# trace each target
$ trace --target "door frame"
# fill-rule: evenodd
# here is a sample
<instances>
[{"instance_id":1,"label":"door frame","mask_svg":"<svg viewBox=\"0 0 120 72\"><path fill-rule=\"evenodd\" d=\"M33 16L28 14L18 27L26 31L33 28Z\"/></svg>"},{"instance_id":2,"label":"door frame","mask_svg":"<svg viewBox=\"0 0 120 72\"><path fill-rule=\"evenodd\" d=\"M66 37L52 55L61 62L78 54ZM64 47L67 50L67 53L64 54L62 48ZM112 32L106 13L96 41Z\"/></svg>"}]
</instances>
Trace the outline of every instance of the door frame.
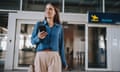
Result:
<instances>
[{"instance_id":1,"label":"door frame","mask_svg":"<svg viewBox=\"0 0 120 72\"><path fill-rule=\"evenodd\" d=\"M19 43L20 29L22 24L36 24L37 21L35 20L19 20L21 19L17 20L16 25L16 29L15 42L15 49L14 62L14 69L28 69L28 67L18 67L18 63L19 51Z\"/></svg>"},{"instance_id":2,"label":"door frame","mask_svg":"<svg viewBox=\"0 0 120 72\"><path fill-rule=\"evenodd\" d=\"M101 25L103 24L96 24L98 25L94 24L90 23L92 24L87 24L86 29L86 57L85 55L86 59L85 61L86 63L86 68L85 66L86 70L91 71L95 71L93 70L98 71L111 71L111 52L109 48L108 47L109 44L107 43L109 42L108 37L108 33L107 35L108 31L108 27L111 27L111 25L105 25L107 24ZM106 46L107 50L106 56L107 62L107 68L88 68L88 28L90 27L105 27L106 29L106 36L107 40L106 44L107 48Z\"/></svg>"},{"instance_id":3,"label":"door frame","mask_svg":"<svg viewBox=\"0 0 120 72\"><path fill-rule=\"evenodd\" d=\"M5 61L5 70L11 70L16 68L18 68L14 66L18 66L14 63L18 62L14 60L16 60L15 57L15 52L17 51L15 51L16 33L17 21L22 20L26 20L27 22L28 23L30 22L28 20L32 21L31 20L35 22L35 21L39 21L44 19L42 17L45 15L43 13L31 12L33 13L29 12L21 12L21 11L17 13L9 13L8 20L8 34L7 47L7 51Z\"/></svg>"},{"instance_id":4,"label":"door frame","mask_svg":"<svg viewBox=\"0 0 120 72\"><path fill-rule=\"evenodd\" d=\"M18 21L17 19L16 26L15 41L15 47L14 51L15 49L14 56L14 69L25 69L25 70L29 68L27 67L18 67L18 63L19 51L19 43L20 29L22 24L36 24L37 20L29 20L23 19L19 19ZM75 24L78 25L84 25L86 28L86 24ZM86 31L85 30L85 32L86 32ZM86 35L85 34L85 36L86 36ZM85 40L85 42L86 42L86 41ZM85 51L86 51L86 50L85 49Z\"/></svg>"}]
</instances>

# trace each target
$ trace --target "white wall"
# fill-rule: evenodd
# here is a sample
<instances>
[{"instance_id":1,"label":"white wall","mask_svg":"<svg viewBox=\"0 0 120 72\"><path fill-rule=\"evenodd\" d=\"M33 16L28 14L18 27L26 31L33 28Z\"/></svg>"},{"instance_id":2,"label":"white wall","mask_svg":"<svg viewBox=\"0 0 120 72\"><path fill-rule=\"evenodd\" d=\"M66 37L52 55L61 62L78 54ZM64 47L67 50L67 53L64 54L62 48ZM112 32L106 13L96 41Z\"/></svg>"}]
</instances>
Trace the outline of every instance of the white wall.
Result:
<instances>
[{"instance_id":1,"label":"white wall","mask_svg":"<svg viewBox=\"0 0 120 72\"><path fill-rule=\"evenodd\" d=\"M16 23L15 25L16 21L16 18L15 20L16 14L10 14L8 18L8 36L7 45L7 49L5 61L5 67L6 71L8 69L13 69L14 55L14 47L15 39L14 41L15 37L15 33L16 29L15 31Z\"/></svg>"},{"instance_id":2,"label":"white wall","mask_svg":"<svg viewBox=\"0 0 120 72\"><path fill-rule=\"evenodd\" d=\"M111 65L110 66L112 71L120 71L120 26L112 26L108 28L107 33L108 31L108 37L107 35L108 39L108 51L110 51L110 52L108 56L111 56L110 59L111 57L110 61L111 59L110 63Z\"/></svg>"}]
</instances>

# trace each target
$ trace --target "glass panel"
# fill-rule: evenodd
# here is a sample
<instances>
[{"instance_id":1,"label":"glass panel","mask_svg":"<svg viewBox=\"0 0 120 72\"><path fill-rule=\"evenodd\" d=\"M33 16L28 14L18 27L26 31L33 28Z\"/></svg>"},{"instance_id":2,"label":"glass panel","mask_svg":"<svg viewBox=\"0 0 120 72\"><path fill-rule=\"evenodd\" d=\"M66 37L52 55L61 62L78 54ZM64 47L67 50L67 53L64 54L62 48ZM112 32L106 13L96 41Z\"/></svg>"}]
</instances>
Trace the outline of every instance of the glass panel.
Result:
<instances>
[{"instance_id":1,"label":"glass panel","mask_svg":"<svg viewBox=\"0 0 120 72\"><path fill-rule=\"evenodd\" d=\"M106 54L107 50L106 45L106 28L91 27L89 27L88 30L88 68L107 68L107 59Z\"/></svg>"},{"instance_id":2,"label":"glass panel","mask_svg":"<svg viewBox=\"0 0 120 72\"><path fill-rule=\"evenodd\" d=\"M20 6L20 0L0 0L0 9L6 9L15 10L19 10Z\"/></svg>"},{"instance_id":3,"label":"glass panel","mask_svg":"<svg viewBox=\"0 0 120 72\"><path fill-rule=\"evenodd\" d=\"M85 64L85 26L83 25L75 25L71 24L67 25L67 24L63 26L64 28L64 34L65 48L67 62L69 66L68 70L71 71L79 71L84 70Z\"/></svg>"},{"instance_id":4,"label":"glass panel","mask_svg":"<svg viewBox=\"0 0 120 72\"><path fill-rule=\"evenodd\" d=\"M102 0L65 0L65 12L69 12L82 13L86 13L90 11L98 12L102 12Z\"/></svg>"},{"instance_id":5,"label":"glass panel","mask_svg":"<svg viewBox=\"0 0 120 72\"><path fill-rule=\"evenodd\" d=\"M6 52L7 50L6 51L7 43L7 39L8 27L7 29L8 23L7 24L8 20L8 13L4 12L0 12L0 69L1 71L4 67L4 62L5 64L4 60L5 61Z\"/></svg>"},{"instance_id":6,"label":"glass panel","mask_svg":"<svg viewBox=\"0 0 120 72\"><path fill-rule=\"evenodd\" d=\"M44 11L44 10L46 3L50 2L55 4L59 6L61 12L62 8L62 0L23 0L23 10L32 11Z\"/></svg>"},{"instance_id":7,"label":"glass panel","mask_svg":"<svg viewBox=\"0 0 120 72\"><path fill-rule=\"evenodd\" d=\"M105 7L106 11L107 12L116 13L120 13L120 0L105 0L105 5L106 9Z\"/></svg>"},{"instance_id":8,"label":"glass panel","mask_svg":"<svg viewBox=\"0 0 120 72\"><path fill-rule=\"evenodd\" d=\"M35 54L35 45L34 47L31 43L31 38L32 30L34 26L33 24L21 24L20 36L19 45L19 57L18 61L19 59L18 64L19 67L23 67L30 66L28 65L33 63L33 61Z\"/></svg>"}]
</instances>

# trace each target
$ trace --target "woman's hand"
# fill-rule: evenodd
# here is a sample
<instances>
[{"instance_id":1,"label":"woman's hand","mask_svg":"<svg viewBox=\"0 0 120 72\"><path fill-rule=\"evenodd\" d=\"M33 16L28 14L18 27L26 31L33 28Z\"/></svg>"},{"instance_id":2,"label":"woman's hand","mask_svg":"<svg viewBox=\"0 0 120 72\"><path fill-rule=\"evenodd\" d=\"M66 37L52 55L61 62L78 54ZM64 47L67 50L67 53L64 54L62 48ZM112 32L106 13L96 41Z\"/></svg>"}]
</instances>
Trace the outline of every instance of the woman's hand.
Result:
<instances>
[{"instance_id":1,"label":"woman's hand","mask_svg":"<svg viewBox=\"0 0 120 72\"><path fill-rule=\"evenodd\" d=\"M44 31L38 33L38 37L41 39L44 39L47 35L48 33Z\"/></svg>"}]
</instances>

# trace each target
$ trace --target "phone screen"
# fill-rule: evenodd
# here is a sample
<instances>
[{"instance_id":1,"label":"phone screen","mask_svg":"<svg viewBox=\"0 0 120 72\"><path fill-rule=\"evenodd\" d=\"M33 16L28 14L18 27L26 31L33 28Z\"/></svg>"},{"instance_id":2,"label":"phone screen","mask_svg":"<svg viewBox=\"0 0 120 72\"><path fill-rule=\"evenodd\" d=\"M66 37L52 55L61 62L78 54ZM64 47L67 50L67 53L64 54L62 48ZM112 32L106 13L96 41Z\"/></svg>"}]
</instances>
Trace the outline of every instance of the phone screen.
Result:
<instances>
[{"instance_id":1,"label":"phone screen","mask_svg":"<svg viewBox=\"0 0 120 72\"><path fill-rule=\"evenodd\" d=\"M46 27L44 25L40 25L39 28L40 32L45 31L46 31Z\"/></svg>"}]
</instances>

